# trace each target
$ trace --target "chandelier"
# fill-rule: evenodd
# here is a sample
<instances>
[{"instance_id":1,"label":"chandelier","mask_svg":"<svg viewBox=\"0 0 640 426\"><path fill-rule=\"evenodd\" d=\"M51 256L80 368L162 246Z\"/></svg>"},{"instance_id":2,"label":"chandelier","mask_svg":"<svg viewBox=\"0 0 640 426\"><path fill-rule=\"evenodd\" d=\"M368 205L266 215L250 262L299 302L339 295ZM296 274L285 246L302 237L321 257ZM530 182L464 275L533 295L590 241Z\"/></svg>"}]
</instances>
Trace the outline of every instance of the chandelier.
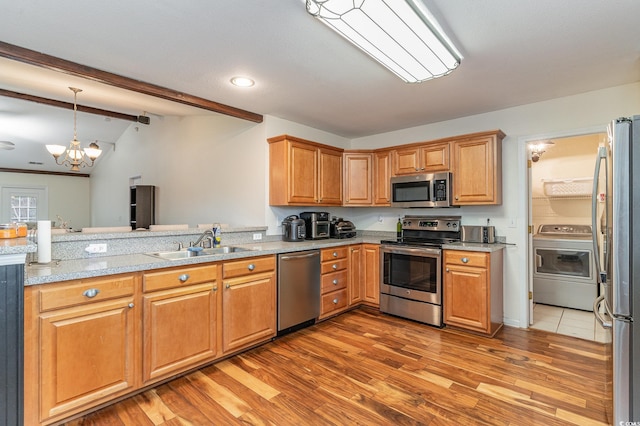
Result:
<instances>
[{"instance_id":1,"label":"chandelier","mask_svg":"<svg viewBox=\"0 0 640 426\"><path fill-rule=\"evenodd\" d=\"M79 171L81 167L91 167L102 152L94 141L86 148L81 148L80 143L77 139L77 132L76 128L77 118L77 94L83 90L72 87L68 88L74 92L74 132L73 137L68 148L62 145L46 145L47 150L52 154L55 159L57 165L65 165L69 167L71 171ZM65 154L61 161L60 159L63 154Z\"/></svg>"}]
</instances>

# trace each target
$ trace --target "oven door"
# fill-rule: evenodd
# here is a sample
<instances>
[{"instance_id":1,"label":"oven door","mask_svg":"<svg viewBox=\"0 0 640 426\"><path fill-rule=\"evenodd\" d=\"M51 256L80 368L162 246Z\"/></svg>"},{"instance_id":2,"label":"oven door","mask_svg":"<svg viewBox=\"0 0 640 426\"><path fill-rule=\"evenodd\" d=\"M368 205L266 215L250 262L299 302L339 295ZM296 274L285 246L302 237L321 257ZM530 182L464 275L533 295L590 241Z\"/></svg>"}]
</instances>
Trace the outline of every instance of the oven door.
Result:
<instances>
[{"instance_id":1,"label":"oven door","mask_svg":"<svg viewBox=\"0 0 640 426\"><path fill-rule=\"evenodd\" d=\"M383 246L381 248L381 293L408 299L425 302L441 306L442 297L441 280L441 250L437 248L419 248L399 246Z\"/></svg>"}]
</instances>

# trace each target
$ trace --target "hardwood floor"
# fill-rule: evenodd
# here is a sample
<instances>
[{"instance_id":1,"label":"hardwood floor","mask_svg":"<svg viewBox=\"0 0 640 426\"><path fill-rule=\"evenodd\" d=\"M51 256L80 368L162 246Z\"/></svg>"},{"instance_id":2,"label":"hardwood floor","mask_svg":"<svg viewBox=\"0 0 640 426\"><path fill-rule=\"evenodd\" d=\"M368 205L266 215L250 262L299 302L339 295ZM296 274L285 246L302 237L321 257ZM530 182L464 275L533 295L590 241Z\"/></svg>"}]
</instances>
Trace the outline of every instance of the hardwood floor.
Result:
<instances>
[{"instance_id":1,"label":"hardwood floor","mask_svg":"<svg viewBox=\"0 0 640 426\"><path fill-rule=\"evenodd\" d=\"M605 347L599 343L537 330L526 330L504 327L493 340L448 329L442 330L382 314L370 309L358 309L204 368L71 422L66 425L393 425L449 424L470 425L589 425L606 424L603 394L605 379Z\"/></svg>"}]
</instances>

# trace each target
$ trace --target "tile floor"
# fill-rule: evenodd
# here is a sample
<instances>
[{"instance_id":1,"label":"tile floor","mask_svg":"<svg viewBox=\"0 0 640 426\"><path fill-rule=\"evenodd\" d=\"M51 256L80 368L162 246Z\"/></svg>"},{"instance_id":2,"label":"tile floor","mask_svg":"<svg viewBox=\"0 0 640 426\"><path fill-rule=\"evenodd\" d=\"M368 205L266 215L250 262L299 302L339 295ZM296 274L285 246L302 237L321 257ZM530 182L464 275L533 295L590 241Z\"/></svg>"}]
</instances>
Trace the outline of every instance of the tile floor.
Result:
<instances>
[{"instance_id":1,"label":"tile floor","mask_svg":"<svg viewBox=\"0 0 640 426\"><path fill-rule=\"evenodd\" d=\"M552 332L605 343L607 336L603 328L597 323L593 312L584 311L541 304L535 304L533 313L534 319L531 328L549 331Z\"/></svg>"}]
</instances>

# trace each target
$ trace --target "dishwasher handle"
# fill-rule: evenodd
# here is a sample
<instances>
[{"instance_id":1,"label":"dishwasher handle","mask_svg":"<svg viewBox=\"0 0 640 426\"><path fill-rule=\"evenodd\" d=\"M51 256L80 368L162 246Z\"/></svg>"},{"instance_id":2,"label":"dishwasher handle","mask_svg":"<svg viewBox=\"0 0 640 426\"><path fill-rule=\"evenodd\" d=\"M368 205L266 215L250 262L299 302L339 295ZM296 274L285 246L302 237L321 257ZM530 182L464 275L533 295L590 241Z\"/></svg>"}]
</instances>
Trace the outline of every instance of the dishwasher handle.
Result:
<instances>
[{"instance_id":1,"label":"dishwasher handle","mask_svg":"<svg viewBox=\"0 0 640 426\"><path fill-rule=\"evenodd\" d=\"M286 260L299 259L308 258L316 256L319 256L320 252L319 251L316 251L307 253L303 254L299 254L297 255L295 254L281 255L280 258L282 260Z\"/></svg>"}]
</instances>

